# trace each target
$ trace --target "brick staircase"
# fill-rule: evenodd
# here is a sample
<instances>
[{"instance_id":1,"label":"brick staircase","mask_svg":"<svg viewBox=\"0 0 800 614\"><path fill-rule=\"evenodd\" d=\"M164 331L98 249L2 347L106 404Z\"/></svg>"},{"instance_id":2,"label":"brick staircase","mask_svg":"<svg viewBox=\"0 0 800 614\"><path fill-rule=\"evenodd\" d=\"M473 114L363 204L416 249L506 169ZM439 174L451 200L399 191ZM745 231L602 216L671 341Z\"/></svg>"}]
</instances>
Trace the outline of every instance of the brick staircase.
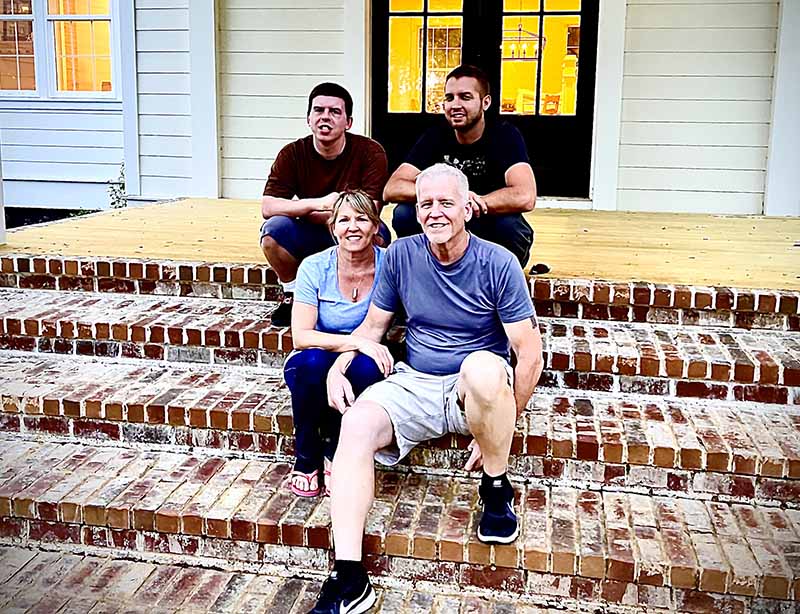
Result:
<instances>
[{"instance_id":1,"label":"brick staircase","mask_svg":"<svg viewBox=\"0 0 800 614\"><path fill-rule=\"evenodd\" d=\"M421 447L396 471L381 470L365 543L369 566L383 588L380 611L539 611L536 607L611 611L792 612L800 599L800 340L797 292L535 279L531 287L545 338L546 372L518 427L511 452L523 534L511 546L487 547L475 539L477 482L462 470L467 439L451 435ZM19 572L43 557L53 565L88 565L125 574L119 557L139 559L150 570L127 596L106 598L121 605L163 572L171 589L190 599L202 577L229 569L226 581L261 585L262 606L288 591L294 597L281 611L299 612L328 566L330 542L328 500L295 498L282 485L293 451L291 408L278 366L291 346L290 331L270 327L269 316L277 290L272 272L260 265L14 256L0 258L0 535L6 543L0 560L22 561ZM235 604L252 597L247 588L235 589ZM247 576L253 564L266 565L267 575ZM0 585L0 601L12 593Z\"/></svg>"}]
</instances>

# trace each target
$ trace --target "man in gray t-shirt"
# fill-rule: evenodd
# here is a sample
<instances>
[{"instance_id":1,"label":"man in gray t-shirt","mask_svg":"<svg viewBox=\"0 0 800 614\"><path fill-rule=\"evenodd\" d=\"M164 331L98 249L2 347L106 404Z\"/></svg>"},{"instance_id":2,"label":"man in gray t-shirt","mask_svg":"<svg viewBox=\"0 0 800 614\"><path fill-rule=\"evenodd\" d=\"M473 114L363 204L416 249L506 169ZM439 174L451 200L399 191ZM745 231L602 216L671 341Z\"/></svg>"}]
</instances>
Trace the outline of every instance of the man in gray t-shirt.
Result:
<instances>
[{"instance_id":1,"label":"man in gray t-shirt","mask_svg":"<svg viewBox=\"0 0 800 614\"><path fill-rule=\"evenodd\" d=\"M479 490L483 507L477 538L487 543L506 544L515 540L519 531L514 508L514 492L506 473L515 423L530 398L543 366L541 339L523 272L514 256L504 248L472 236L464 227L472 214L467 179L458 169L439 163L417 175L417 216L425 234L398 240L389 248L367 316L353 334L379 341L388 328L395 311L402 305L407 315L408 363L393 364L390 354L382 348L369 353L388 378L370 387L355 401L351 387L344 374L355 353L347 351L336 360L328 375L328 401L343 414L340 442L333 463L331 510L336 560L332 574L323 585L314 612L366 612L376 599L361 561L364 526L374 495L374 459L393 465L420 442L453 432L473 435L466 470L484 468ZM509 365L510 349L515 353L515 366Z\"/></svg>"}]
</instances>

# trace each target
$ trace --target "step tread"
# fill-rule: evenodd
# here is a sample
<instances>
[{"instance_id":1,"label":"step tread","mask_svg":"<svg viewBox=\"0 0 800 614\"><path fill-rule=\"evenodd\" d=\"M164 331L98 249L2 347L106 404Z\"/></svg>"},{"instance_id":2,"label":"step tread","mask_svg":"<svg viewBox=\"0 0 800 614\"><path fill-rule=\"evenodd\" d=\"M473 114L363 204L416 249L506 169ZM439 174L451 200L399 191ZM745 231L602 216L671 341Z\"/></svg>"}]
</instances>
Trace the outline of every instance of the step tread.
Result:
<instances>
[{"instance_id":1,"label":"step tread","mask_svg":"<svg viewBox=\"0 0 800 614\"><path fill-rule=\"evenodd\" d=\"M779 408L768 404L724 402L700 402L681 399L664 399L635 395L543 390L533 398L517 427L517 452L534 455L552 454L557 457L711 469L747 474L800 477L798 435L800 428L800 407ZM291 434L291 414L289 394L278 370L239 369L157 363L146 361L103 361L87 358L0 352L0 392L5 396L3 411L129 421L238 430Z\"/></svg>"},{"instance_id":2,"label":"step tread","mask_svg":"<svg viewBox=\"0 0 800 614\"><path fill-rule=\"evenodd\" d=\"M539 318L545 341L546 367L554 371L571 371L685 380L679 383L687 389L705 382L752 384L767 386L800 386L800 341L794 333L764 330L756 331L713 327L695 328L663 324L623 323L555 318ZM30 340L28 350L36 349L36 339L103 340L125 344L157 347L162 353L148 358L164 358L164 346L229 349L239 355L243 349L285 352L291 349L290 330L273 328L268 320L275 303L210 299L182 298L2 289L0 293L0 312L4 314L0 338L26 338ZM37 348L42 351L60 351L52 346Z\"/></svg>"},{"instance_id":3,"label":"step tread","mask_svg":"<svg viewBox=\"0 0 800 614\"><path fill-rule=\"evenodd\" d=\"M377 471L376 500L367 523L365 550L374 554L476 564L590 578L787 599L800 589L800 511L768 507L532 484L516 487L521 525L520 539L508 546L489 547L477 541L475 529L479 514L477 480ZM0 516L31 519L31 524L65 523L318 548L330 548L328 498L298 499L282 484L290 466L286 463L164 452L123 450L78 444L32 443L0 435Z\"/></svg>"},{"instance_id":4,"label":"step tread","mask_svg":"<svg viewBox=\"0 0 800 614\"><path fill-rule=\"evenodd\" d=\"M539 389L518 422L512 450L515 455L569 459L775 477L800 478L800 407L744 402L707 401L562 390ZM23 414L23 423L34 430L38 415L82 419L75 428L90 431L90 420L103 421L115 427L99 433L119 433L122 423L160 425L291 436L292 432L291 401L280 371L133 360L103 360L82 357L0 352L0 394L5 415ZM468 438L452 435L436 441L430 447L465 449Z\"/></svg>"},{"instance_id":5,"label":"step tread","mask_svg":"<svg viewBox=\"0 0 800 614\"><path fill-rule=\"evenodd\" d=\"M106 555L37 550L11 546L0 546L0 609L13 608L15 612L92 612L97 614L157 612L163 614L190 612L194 614L218 614L222 612L282 612L288 614L306 614L315 603L324 575L289 569L294 575L279 574L271 570L258 572L215 569L192 561L188 566L185 561L162 562L121 558L116 551ZM547 594L510 597L477 590L456 592L454 586L443 583L424 582L412 587L409 582L391 582L381 578L372 578L377 600L371 614L416 614L422 611L449 614L460 612L495 612L499 614L563 614L564 609L537 605L547 601ZM583 599L568 599L570 610L576 614L596 612L597 602ZM665 610L642 607L613 606L617 614L649 614ZM682 590L676 595L682 604L699 600L691 594Z\"/></svg>"}]
</instances>

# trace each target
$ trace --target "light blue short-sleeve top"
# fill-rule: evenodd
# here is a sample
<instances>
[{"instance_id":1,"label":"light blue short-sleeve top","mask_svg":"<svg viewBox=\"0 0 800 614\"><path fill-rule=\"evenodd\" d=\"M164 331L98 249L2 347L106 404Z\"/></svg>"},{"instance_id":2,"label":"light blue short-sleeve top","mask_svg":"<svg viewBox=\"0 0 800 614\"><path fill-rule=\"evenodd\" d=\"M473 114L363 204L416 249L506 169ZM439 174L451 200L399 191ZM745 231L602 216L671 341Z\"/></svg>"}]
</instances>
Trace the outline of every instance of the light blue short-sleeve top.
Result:
<instances>
[{"instance_id":1,"label":"light blue short-sleeve top","mask_svg":"<svg viewBox=\"0 0 800 614\"><path fill-rule=\"evenodd\" d=\"M337 247L334 246L323 251L306 258L301 262L296 279L294 297L295 301L317 307L318 311L316 330L329 333L349 334L362 322L366 315L374 289L375 289L386 250L375 246L375 272L373 284L368 293L360 297L358 302L353 302L350 297L342 296L338 284Z\"/></svg>"}]
</instances>

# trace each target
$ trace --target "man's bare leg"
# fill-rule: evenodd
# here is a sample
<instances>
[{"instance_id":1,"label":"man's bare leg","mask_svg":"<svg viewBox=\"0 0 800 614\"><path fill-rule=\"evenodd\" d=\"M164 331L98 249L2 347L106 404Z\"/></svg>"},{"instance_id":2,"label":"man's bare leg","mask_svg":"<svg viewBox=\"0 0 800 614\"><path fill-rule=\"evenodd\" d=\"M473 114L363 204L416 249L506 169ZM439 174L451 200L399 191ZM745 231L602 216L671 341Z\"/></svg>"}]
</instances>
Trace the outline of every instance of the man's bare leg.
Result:
<instances>
[{"instance_id":1,"label":"man's bare leg","mask_svg":"<svg viewBox=\"0 0 800 614\"><path fill-rule=\"evenodd\" d=\"M479 351L471 354L463 361L460 372L459 385L459 397L463 399L468 426L482 452L484 469L489 476L498 476L506 472L516 420L516 405L512 389L509 383L505 362L499 357L487 351Z\"/></svg>"},{"instance_id":2,"label":"man's bare leg","mask_svg":"<svg viewBox=\"0 0 800 614\"><path fill-rule=\"evenodd\" d=\"M296 276L299 265L298 260L276 242L271 236L264 236L261 241L261 248L271 268L275 271L280 282L285 283L293 282Z\"/></svg>"},{"instance_id":3,"label":"man's bare leg","mask_svg":"<svg viewBox=\"0 0 800 614\"><path fill-rule=\"evenodd\" d=\"M343 415L339 444L333 460L331 494L331 512L336 560L360 561L362 557L362 543L366 519L374 498L374 453L391 444L393 433L392 424L386 411L376 403L366 401L357 403Z\"/></svg>"}]
</instances>

